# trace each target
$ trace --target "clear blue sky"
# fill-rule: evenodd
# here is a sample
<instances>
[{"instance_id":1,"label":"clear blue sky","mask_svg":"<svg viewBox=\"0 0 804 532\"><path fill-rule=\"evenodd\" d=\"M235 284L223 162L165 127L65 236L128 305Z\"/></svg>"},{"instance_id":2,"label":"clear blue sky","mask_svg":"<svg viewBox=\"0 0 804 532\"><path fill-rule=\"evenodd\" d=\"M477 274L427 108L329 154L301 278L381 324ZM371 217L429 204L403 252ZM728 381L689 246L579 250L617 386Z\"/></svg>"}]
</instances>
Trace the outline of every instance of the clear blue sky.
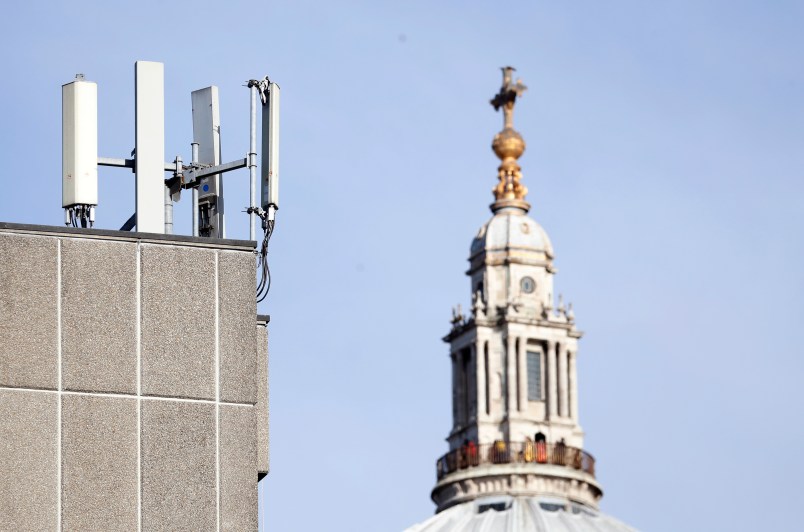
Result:
<instances>
[{"instance_id":1,"label":"clear blue sky","mask_svg":"<svg viewBox=\"0 0 804 532\"><path fill-rule=\"evenodd\" d=\"M580 412L588 450L598 458L603 510L645 531L801 530L800 496L804 446L801 336L804 305L804 179L804 6L799 2L698 1L460 2L146 2L13 2L6 6L0 24L3 68L0 221L60 224L60 86L81 72L99 85L101 155L122 158L133 148L133 64L138 58L165 62L167 111L166 155L189 158L191 91L214 83L221 89L223 159L243 157L248 148L248 79L268 74L283 87L282 203L271 253L274 288L260 311L271 314L271 473L261 486L262 521L267 531L396 531L430 516L435 459L445 451L451 412L447 347L439 339L448 331L451 305L470 299L465 270L471 237L486 219L497 166L489 145L502 120L487 103L500 85L499 66L513 65L529 87L514 118L529 147L521 161L534 216L552 236L558 269L557 286L575 305L578 324L586 333L579 352ZM129 173L102 170L98 227L117 229L133 210L133 182ZM246 171L227 177L230 237L246 238L245 217L232 207L247 204ZM178 231L189 233L189 203L185 197L176 210Z\"/></svg>"}]
</instances>

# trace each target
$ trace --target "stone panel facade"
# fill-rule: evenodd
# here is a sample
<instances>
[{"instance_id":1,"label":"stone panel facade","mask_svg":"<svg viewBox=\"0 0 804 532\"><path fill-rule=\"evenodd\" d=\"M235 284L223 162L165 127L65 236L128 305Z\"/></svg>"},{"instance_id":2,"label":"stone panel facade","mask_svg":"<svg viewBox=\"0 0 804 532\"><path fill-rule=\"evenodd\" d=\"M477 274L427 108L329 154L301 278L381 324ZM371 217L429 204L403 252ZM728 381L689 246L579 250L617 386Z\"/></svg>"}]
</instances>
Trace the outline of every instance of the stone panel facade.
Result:
<instances>
[{"instance_id":1,"label":"stone panel facade","mask_svg":"<svg viewBox=\"0 0 804 532\"><path fill-rule=\"evenodd\" d=\"M0 223L0 482L0 530L257 530L257 480L268 471L267 318L256 316L254 242Z\"/></svg>"}]
</instances>

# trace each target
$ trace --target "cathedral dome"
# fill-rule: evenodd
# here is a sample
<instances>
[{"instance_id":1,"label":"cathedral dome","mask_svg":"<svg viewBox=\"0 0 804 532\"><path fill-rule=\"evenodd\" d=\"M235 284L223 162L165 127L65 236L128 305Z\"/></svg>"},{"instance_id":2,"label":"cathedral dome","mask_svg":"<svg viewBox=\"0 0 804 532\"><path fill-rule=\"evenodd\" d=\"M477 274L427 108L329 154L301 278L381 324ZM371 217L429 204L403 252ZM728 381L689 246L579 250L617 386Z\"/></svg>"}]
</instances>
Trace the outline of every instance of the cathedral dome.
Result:
<instances>
[{"instance_id":1,"label":"cathedral dome","mask_svg":"<svg viewBox=\"0 0 804 532\"><path fill-rule=\"evenodd\" d=\"M615 519L589 507L554 498L502 496L504 497L485 497L454 506L435 515L423 523L411 527L405 532L429 532L444 531L479 532L483 531L510 532L635 532L633 528Z\"/></svg>"},{"instance_id":2,"label":"cathedral dome","mask_svg":"<svg viewBox=\"0 0 804 532\"><path fill-rule=\"evenodd\" d=\"M520 209L512 208L498 211L487 223L482 226L471 244L471 257L483 252L504 252L510 250L537 252L543 252L548 260L553 258L553 248L546 231L535 221Z\"/></svg>"}]
</instances>

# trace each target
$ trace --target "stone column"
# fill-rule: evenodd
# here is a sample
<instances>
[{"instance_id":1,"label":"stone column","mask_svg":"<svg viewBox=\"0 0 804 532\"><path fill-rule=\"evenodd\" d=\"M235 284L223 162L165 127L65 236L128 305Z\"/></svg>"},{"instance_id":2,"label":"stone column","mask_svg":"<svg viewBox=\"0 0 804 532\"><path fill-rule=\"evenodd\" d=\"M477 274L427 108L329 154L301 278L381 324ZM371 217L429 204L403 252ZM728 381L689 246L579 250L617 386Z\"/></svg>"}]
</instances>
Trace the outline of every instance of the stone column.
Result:
<instances>
[{"instance_id":1,"label":"stone column","mask_svg":"<svg viewBox=\"0 0 804 532\"><path fill-rule=\"evenodd\" d=\"M558 359L558 396L559 416L563 418L567 417L569 415L568 406L568 382L567 359L567 350L565 344L559 344Z\"/></svg>"},{"instance_id":2,"label":"stone column","mask_svg":"<svg viewBox=\"0 0 804 532\"><path fill-rule=\"evenodd\" d=\"M548 418L552 420L556 418L558 413L557 406L557 377L556 358L555 354L556 350L556 343L552 341L548 341L547 345L546 360L546 367L548 375L548 393L547 397L548 401Z\"/></svg>"},{"instance_id":3,"label":"stone column","mask_svg":"<svg viewBox=\"0 0 804 532\"><path fill-rule=\"evenodd\" d=\"M470 358L469 363L466 369L467 373L466 379L468 400L466 403L468 407L467 417L467 421L471 423L477 420L478 414L478 399L479 391L477 375L477 352L475 344L469 346L469 354Z\"/></svg>"},{"instance_id":4,"label":"stone column","mask_svg":"<svg viewBox=\"0 0 804 532\"><path fill-rule=\"evenodd\" d=\"M577 423L578 421L578 390L577 381L576 358L577 354L574 352L570 352L568 363L570 397L570 417Z\"/></svg>"},{"instance_id":5,"label":"stone column","mask_svg":"<svg viewBox=\"0 0 804 532\"><path fill-rule=\"evenodd\" d=\"M527 412L528 408L528 399L527 392L528 388L527 375L527 343L524 337L519 337L520 355L519 378L520 403L521 407L520 410Z\"/></svg>"},{"instance_id":6,"label":"stone column","mask_svg":"<svg viewBox=\"0 0 804 532\"><path fill-rule=\"evenodd\" d=\"M474 361L476 369L476 375L477 403L476 408L478 420L485 419L487 415L486 410L486 403L487 399L486 392L486 381L487 377L485 371L485 359L483 347L483 343L480 338L476 338L473 348L475 354Z\"/></svg>"},{"instance_id":7,"label":"stone column","mask_svg":"<svg viewBox=\"0 0 804 532\"><path fill-rule=\"evenodd\" d=\"M460 425L460 407L459 384L458 363L456 353L452 352L450 356L452 368L452 383L453 413L453 424L455 428Z\"/></svg>"},{"instance_id":8,"label":"stone column","mask_svg":"<svg viewBox=\"0 0 804 532\"><path fill-rule=\"evenodd\" d=\"M506 342L507 348L507 367L506 390L508 405L507 413L509 415L516 410L516 377L516 347L515 338L509 335Z\"/></svg>"}]
</instances>

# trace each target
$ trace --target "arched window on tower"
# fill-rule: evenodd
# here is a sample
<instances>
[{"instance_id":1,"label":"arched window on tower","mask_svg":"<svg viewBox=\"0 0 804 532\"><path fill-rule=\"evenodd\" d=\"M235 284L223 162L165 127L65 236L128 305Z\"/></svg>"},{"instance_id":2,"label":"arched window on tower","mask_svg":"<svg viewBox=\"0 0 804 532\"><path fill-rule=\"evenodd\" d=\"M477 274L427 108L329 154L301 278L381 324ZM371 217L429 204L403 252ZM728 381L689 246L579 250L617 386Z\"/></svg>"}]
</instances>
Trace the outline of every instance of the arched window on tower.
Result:
<instances>
[{"instance_id":1,"label":"arched window on tower","mask_svg":"<svg viewBox=\"0 0 804 532\"><path fill-rule=\"evenodd\" d=\"M536 453L536 461L539 463L547 463L547 455L546 438L544 434L540 431L536 433L534 437Z\"/></svg>"}]
</instances>

